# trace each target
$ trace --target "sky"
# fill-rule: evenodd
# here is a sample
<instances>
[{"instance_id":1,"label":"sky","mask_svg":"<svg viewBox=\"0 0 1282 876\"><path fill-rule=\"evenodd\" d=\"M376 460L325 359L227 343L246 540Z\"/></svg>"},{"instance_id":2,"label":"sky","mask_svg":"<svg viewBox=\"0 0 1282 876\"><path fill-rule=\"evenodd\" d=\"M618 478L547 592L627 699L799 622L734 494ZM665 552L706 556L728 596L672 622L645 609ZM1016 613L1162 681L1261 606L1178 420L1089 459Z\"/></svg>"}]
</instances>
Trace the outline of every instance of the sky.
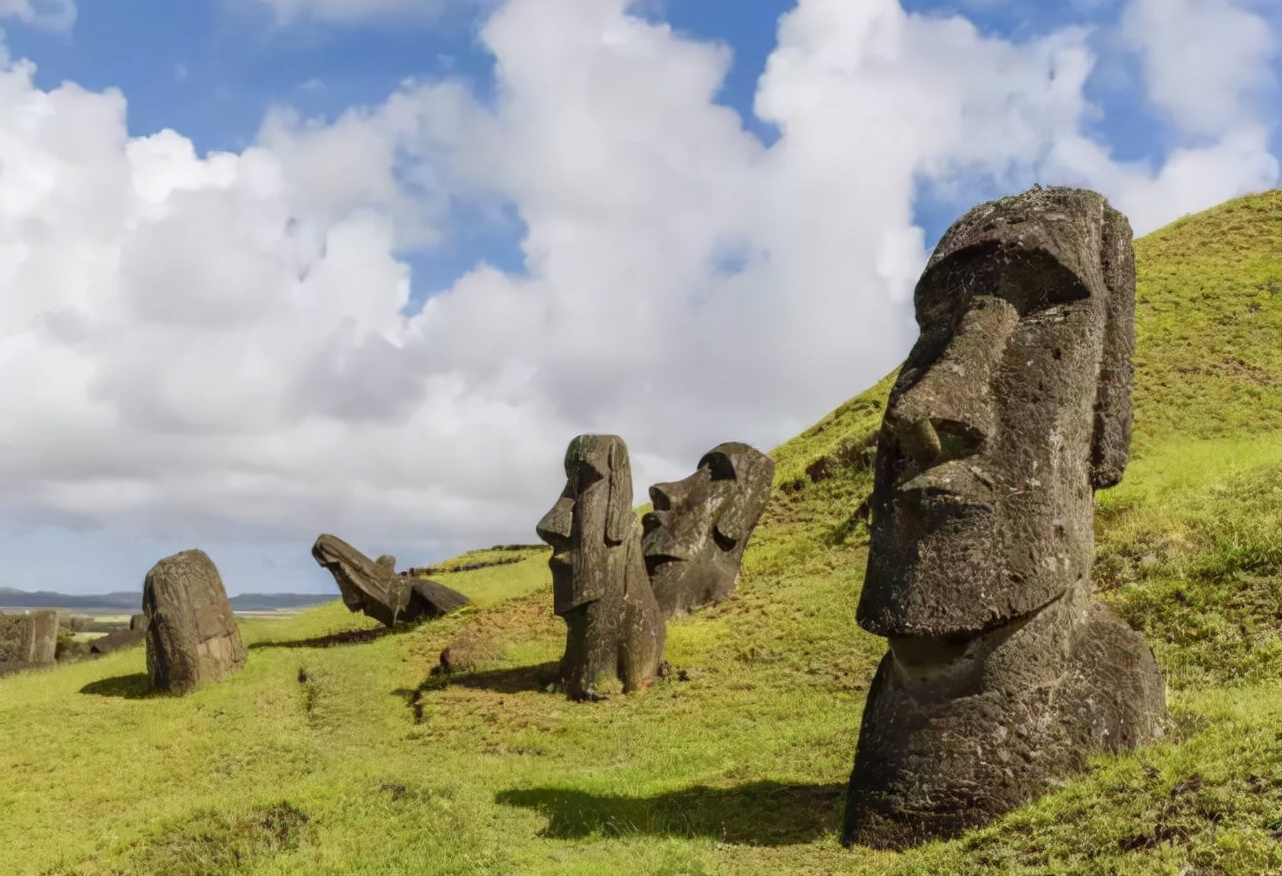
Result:
<instances>
[{"instance_id":1,"label":"sky","mask_svg":"<svg viewBox=\"0 0 1282 876\"><path fill-rule=\"evenodd\" d=\"M0 586L88 593L138 589L149 566L174 551L199 546L218 564L229 592L337 592L309 554L316 534L332 531L371 555L394 553L403 569L497 543L535 543L534 525L562 490L564 447L577 433L619 433L630 447L639 502L649 484L684 477L711 446L732 439L772 449L896 367L915 339L910 293L935 241L971 205L1040 183L1094 187L1128 215L1137 235L1235 196L1278 186L1282 139L1282 5L1273 0L798 0L111 0L0 0Z\"/></svg>"}]
</instances>

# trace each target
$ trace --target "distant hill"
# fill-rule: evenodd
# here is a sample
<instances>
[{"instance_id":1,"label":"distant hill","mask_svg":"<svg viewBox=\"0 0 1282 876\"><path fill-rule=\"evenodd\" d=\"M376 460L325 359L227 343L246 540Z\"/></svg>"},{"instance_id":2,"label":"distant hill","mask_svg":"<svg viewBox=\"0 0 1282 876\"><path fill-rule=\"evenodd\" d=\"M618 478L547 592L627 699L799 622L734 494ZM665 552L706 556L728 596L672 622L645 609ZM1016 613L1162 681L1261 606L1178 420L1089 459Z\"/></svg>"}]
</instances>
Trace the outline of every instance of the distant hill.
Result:
<instances>
[{"instance_id":1,"label":"distant hill","mask_svg":"<svg viewBox=\"0 0 1282 876\"><path fill-rule=\"evenodd\" d=\"M46 591L29 592L0 586L0 606L8 608L53 608L77 610L117 610L123 613L133 613L141 610L141 594L137 592L120 591L103 594L75 595ZM242 594L228 598L232 608L236 612L265 611L314 607L333 601L337 595L319 594L276 593L272 594Z\"/></svg>"}]
</instances>

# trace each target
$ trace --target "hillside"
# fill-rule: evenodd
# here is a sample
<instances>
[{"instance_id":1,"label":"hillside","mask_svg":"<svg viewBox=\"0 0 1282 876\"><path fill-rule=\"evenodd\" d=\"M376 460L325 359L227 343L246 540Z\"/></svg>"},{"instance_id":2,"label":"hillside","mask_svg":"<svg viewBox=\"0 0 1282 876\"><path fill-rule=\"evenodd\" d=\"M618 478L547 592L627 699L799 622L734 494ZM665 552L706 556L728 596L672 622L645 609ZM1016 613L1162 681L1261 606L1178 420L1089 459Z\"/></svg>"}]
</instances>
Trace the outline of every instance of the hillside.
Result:
<instances>
[{"instance_id":1,"label":"hillside","mask_svg":"<svg viewBox=\"0 0 1282 876\"><path fill-rule=\"evenodd\" d=\"M853 623L868 541L860 507L872 488L869 463L890 376L776 449L775 495L749 546L737 595L714 610L670 624L667 657L675 670L645 694L577 705L546 689L563 641L563 625L552 613L545 551L501 548L462 556L433 577L472 596L474 609L391 635L333 602L287 621L246 621L250 662L240 675L181 699L148 696L142 649L0 680L0 874L783 873L1257 874L1282 870L1282 723L1279 582L1282 552L1282 192L1271 191L1185 218L1137 242L1138 287L1134 449L1124 482L1098 496L1096 581L1102 596L1146 634L1168 679L1172 728L1165 741L1124 756L1097 758L1091 771L985 829L901 854L839 847L837 835L866 687L885 645ZM476 644L476 667L451 677L432 674L441 648L461 642Z\"/></svg>"}]
</instances>

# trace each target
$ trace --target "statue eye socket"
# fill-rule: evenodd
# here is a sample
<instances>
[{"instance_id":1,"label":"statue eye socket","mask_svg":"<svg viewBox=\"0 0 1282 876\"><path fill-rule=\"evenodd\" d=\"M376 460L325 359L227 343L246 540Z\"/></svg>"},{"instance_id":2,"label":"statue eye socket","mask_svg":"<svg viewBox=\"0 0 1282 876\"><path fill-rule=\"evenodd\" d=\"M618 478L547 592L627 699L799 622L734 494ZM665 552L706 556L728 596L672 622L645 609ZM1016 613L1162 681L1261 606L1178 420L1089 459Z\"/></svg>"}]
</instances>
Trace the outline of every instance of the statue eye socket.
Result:
<instances>
[{"instance_id":1,"label":"statue eye socket","mask_svg":"<svg viewBox=\"0 0 1282 876\"><path fill-rule=\"evenodd\" d=\"M572 481L575 493L581 492L593 484L602 480L604 476L591 465L581 465L575 471Z\"/></svg>"},{"instance_id":2,"label":"statue eye socket","mask_svg":"<svg viewBox=\"0 0 1282 876\"><path fill-rule=\"evenodd\" d=\"M733 462L725 453L710 453L700 461L699 468L708 468L712 480L731 480L737 478Z\"/></svg>"}]
</instances>

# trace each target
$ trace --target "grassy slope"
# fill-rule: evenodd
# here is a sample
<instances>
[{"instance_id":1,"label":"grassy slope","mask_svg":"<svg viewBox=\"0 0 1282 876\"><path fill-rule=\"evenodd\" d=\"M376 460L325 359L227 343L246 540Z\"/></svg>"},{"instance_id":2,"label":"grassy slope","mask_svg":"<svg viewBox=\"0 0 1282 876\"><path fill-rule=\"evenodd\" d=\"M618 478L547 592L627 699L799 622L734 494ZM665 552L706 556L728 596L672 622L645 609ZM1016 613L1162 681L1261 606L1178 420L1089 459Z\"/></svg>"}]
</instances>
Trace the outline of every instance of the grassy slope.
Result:
<instances>
[{"instance_id":1,"label":"grassy slope","mask_svg":"<svg viewBox=\"0 0 1282 876\"><path fill-rule=\"evenodd\" d=\"M1282 769L1278 579L1282 558L1282 421L1282 193L1272 191L1187 218L1140 240L1135 448L1124 484L1098 497L1100 594L1148 634L1170 683L1172 730L1165 742L1121 757L1099 757L1093 769L991 827L903 854L841 849L835 838L866 685L884 645L852 623L867 545L858 509L870 488L867 460L889 382L884 380L777 450L776 495L754 537L735 598L703 615L671 625L667 657L689 680L671 676L643 695L578 706L544 689L564 633L550 609L544 556L536 552L477 552L457 564L521 556L519 562L436 576L475 597L475 609L407 632L384 635L334 603L288 621L247 621L251 661L238 676L180 699L146 696L142 650L0 680L0 873L736 873L1180 873L1186 861L1209 873L1254 874L1282 869ZM481 642L476 670L444 679L429 673L444 645Z\"/></svg>"}]
</instances>

